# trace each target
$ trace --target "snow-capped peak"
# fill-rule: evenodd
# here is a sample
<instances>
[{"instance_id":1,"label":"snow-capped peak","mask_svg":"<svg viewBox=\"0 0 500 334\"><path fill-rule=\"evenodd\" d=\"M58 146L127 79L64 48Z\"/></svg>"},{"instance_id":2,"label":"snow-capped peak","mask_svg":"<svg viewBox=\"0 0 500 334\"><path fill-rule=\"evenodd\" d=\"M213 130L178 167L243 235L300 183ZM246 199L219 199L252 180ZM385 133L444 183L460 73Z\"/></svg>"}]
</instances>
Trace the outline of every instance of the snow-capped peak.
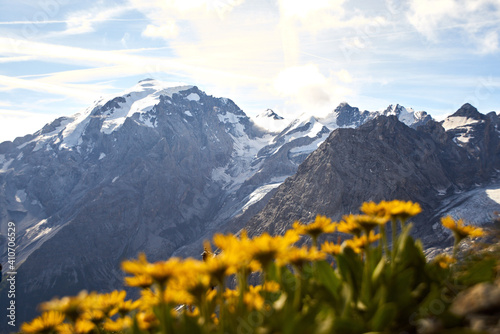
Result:
<instances>
[{"instance_id":1,"label":"snow-capped peak","mask_svg":"<svg viewBox=\"0 0 500 334\"><path fill-rule=\"evenodd\" d=\"M274 112L272 109L266 109L266 110L257 115L253 118L253 122L258 126L272 133L279 133L289 124L289 120L288 120Z\"/></svg>"},{"instance_id":2,"label":"snow-capped peak","mask_svg":"<svg viewBox=\"0 0 500 334\"><path fill-rule=\"evenodd\" d=\"M396 116L399 120L408 126L415 126L415 124L419 124L428 120L430 117L427 113L423 111L415 112L413 108L408 108L398 104L390 104L385 110L381 110L375 113L387 116L392 115Z\"/></svg>"},{"instance_id":3,"label":"snow-capped peak","mask_svg":"<svg viewBox=\"0 0 500 334\"><path fill-rule=\"evenodd\" d=\"M195 86L176 83L164 82L152 79L145 79L140 81L133 87L122 92L116 96L106 98L102 98L91 107L87 109L82 113L73 116L73 121L64 129L60 148L69 148L79 145L83 133L86 127L92 118L98 117L104 119L100 131L108 135L121 127L126 119L137 113L140 114L139 120L146 126L154 127L154 123L147 114L156 105L160 102L160 96L167 96L171 98L174 94L193 88ZM191 99L196 99L192 95Z\"/></svg>"},{"instance_id":4,"label":"snow-capped peak","mask_svg":"<svg viewBox=\"0 0 500 334\"><path fill-rule=\"evenodd\" d=\"M105 134L109 134L120 128L126 120L138 112L139 116L135 121L149 127L155 127L155 120L150 113L157 104L160 103L160 96L172 98L174 94L195 88L194 86L181 83L165 82L152 79L145 79L140 81L132 87L117 94L99 98L94 104L82 111L70 117L64 117L46 126L47 130L44 129L35 133L33 139L23 144L24 147L31 142L36 141L37 143L35 150L42 148L50 141L59 146L59 149L71 149L79 146L82 142L82 136L92 119L99 118L103 120L100 126L100 131ZM184 97L184 99L197 102L201 99L199 94L205 94L196 90Z\"/></svg>"},{"instance_id":5,"label":"snow-capped peak","mask_svg":"<svg viewBox=\"0 0 500 334\"><path fill-rule=\"evenodd\" d=\"M194 87L193 85L187 85L184 83L168 82L164 82L149 78L140 81L134 86L118 95L123 96L129 94L140 93L144 92L148 94L157 94L172 97L172 95L181 91L187 90Z\"/></svg>"},{"instance_id":6,"label":"snow-capped peak","mask_svg":"<svg viewBox=\"0 0 500 334\"><path fill-rule=\"evenodd\" d=\"M272 109L266 109L266 110L256 116L256 118L271 118L275 120L280 120L284 119L284 118L275 113Z\"/></svg>"}]
</instances>

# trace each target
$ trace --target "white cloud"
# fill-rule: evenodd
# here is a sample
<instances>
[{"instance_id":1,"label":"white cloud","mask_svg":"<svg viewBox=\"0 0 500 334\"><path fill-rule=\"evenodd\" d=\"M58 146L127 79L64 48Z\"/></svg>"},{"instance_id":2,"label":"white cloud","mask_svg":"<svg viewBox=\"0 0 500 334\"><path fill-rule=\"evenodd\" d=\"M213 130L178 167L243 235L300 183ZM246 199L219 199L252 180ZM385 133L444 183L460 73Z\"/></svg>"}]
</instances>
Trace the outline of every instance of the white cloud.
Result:
<instances>
[{"instance_id":1,"label":"white cloud","mask_svg":"<svg viewBox=\"0 0 500 334\"><path fill-rule=\"evenodd\" d=\"M299 19L304 20L309 16L313 15L317 15L321 11L333 11L343 16L344 10L342 6L345 0L337 0L333 1L327 0L310 0L306 1L300 0L279 0L280 10L285 17L289 18L294 17Z\"/></svg>"},{"instance_id":2,"label":"white cloud","mask_svg":"<svg viewBox=\"0 0 500 334\"><path fill-rule=\"evenodd\" d=\"M122 5L116 7L103 9L103 8L96 7L88 10L76 12L67 17L63 22L66 23L66 28L64 31L51 33L47 37L51 37L63 35L75 35L89 33L95 31L95 24L113 20L134 8Z\"/></svg>"},{"instance_id":3,"label":"white cloud","mask_svg":"<svg viewBox=\"0 0 500 334\"><path fill-rule=\"evenodd\" d=\"M163 38L168 40L177 36L179 32L179 29L175 21L171 20L171 21L165 23L160 26L157 26L152 24L148 24L146 28L142 33L143 36L155 38Z\"/></svg>"},{"instance_id":4,"label":"white cloud","mask_svg":"<svg viewBox=\"0 0 500 334\"><path fill-rule=\"evenodd\" d=\"M0 57L0 63L18 62L35 60L37 58L34 56L18 56L16 57Z\"/></svg>"},{"instance_id":5,"label":"white cloud","mask_svg":"<svg viewBox=\"0 0 500 334\"><path fill-rule=\"evenodd\" d=\"M45 93L67 96L71 97L84 102L89 102L100 95L105 87L94 85L88 85L80 84L76 85L59 83L57 84L45 82L41 80L29 80L17 78L9 76L0 75L0 91L9 91L15 89L23 89Z\"/></svg>"},{"instance_id":6,"label":"white cloud","mask_svg":"<svg viewBox=\"0 0 500 334\"><path fill-rule=\"evenodd\" d=\"M274 81L274 88L281 96L298 105L303 109L313 108L319 110L326 108L325 110L329 111L334 103L345 100L347 96L352 95L352 89L345 85L347 81L351 80L351 76L346 70L342 70L338 73L331 73L328 77L324 75L316 65L311 64L306 65L286 68L277 75ZM338 76L342 77L344 84L339 83Z\"/></svg>"},{"instance_id":7,"label":"white cloud","mask_svg":"<svg viewBox=\"0 0 500 334\"><path fill-rule=\"evenodd\" d=\"M294 95L304 88L309 86L324 85L327 80L319 71L318 67L311 64L303 66L291 67L284 70L279 73L274 82L274 86L277 90L279 92L285 95Z\"/></svg>"},{"instance_id":8,"label":"white cloud","mask_svg":"<svg viewBox=\"0 0 500 334\"><path fill-rule=\"evenodd\" d=\"M410 6L407 16L408 20L414 27L419 32L432 42L439 42L446 33L450 34L450 30L458 32L467 40L478 48L478 53L493 53L499 51L498 42L498 33L500 30L500 0L410 0Z\"/></svg>"},{"instance_id":9,"label":"white cloud","mask_svg":"<svg viewBox=\"0 0 500 334\"><path fill-rule=\"evenodd\" d=\"M211 21L215 19L218 20L223 19L227 13L231 12L234 8L242 4L245 0L149 0L129 0L129 3L136 9L140 11L148 17L151 23L146 28L143 32L143 36L154 38L162 38L168 40L177 36L180 32L178 21L183 21L187 23L194 23L198 20L203 20L205 25L210 25Z\"/></svg>"},{"instance_id":10,"label":"white cloud","mask_svg":"<svg viewBox=\"0 0 500 334\"><path fill-rule=\"evenodd\" d=\"M387 20L383 16L367 14L367 12L359 10L353 10L347 11L345 8L345 0L311 0L307 1L299 0L279 0L279 5L282 22L281 23L285 29L290 29L290 25L295 25L300 28L313 33L334 29L358 29L368 26L384 26L388 24Z\"/></svg>"},{"instance_id":11,"label":"white cloud","mask_svg":"<svg viewBox=\"0 0 500 334\"><path fill-rule=\"evenodd\" d=\"M102 90L111 88L100 85L86 84L72 84L78 82L83 83L98 80L113 80L117 78L135 75L143 75L169 81L173 75L179 80L204 85L227 86L225 87L248 85L259 86L265 80L257 73L253 73L244 70L234 71L232 66L237 66L231 59L231 55L226 58L218 59L219 64L227 61L226 67L203 62L198 62L200 53L189 53L192 58L181 61L172 58L160 57L152 57L130 54L122 52L95 50L13 39L0 37L0 54L17 54L23 56L35 56L44 61L66 63L74 65L91 67L81 70L63 71L43 76L35 76L29 80L4 76L0 76L0 90L25 89L62 95L66 95L74 98L85 99ZM249 65L251 69L259 67L259 63ZM201 60L217 59L208 55ZM241 69L248 65L240 62L238 67ZM238 52L246 52L242 49Z\"/></svg>"},{"instance_id":12,"label":"white cloud","mask_svg":"<svg viewBox=\"0 0 500 334\"><path fill-rule=\"evenodd\" d=\"M127 31L123 36L121 40L120 39L120 43L124 48L128 48L128 42L130 38L130 35Z\"/></svg>"},{"instance_id":13,"label":"white cloud","mask_svg":"<svg viewBox=\"0 0 500 334\"><path fill-rule=\"evenodd\" d=\"M478 41L480 54L481 53L486 53L484 54L493 53L499 50L499 36L497 31L489 31Z\"/></svg>"},{"instance_id":14,"label":"white cloud","mask_svg":"<svg viewBox=\"0 0 500 334\"><path fill-rule=\"evenodd\" d=\"M18 137L23 136L29 133L33 133L40 129L44 124L48 123L54 119L54 114L47 114L36 112L31 112L22 110L2 109L0 107L0 142L7 141L7 140L11 141Z\"/></svg>"},{"instance_id":15,"label":"white cloud","mask_svg":"<svg viewBox=\"0 0 500 334\"><path fill-rule=\"evenodd\" d=\"M335 73L341 82L348 83L354 82L353 81L353 79L351 75L347 70L343 69Z\"/></svg>"}]
</instances>

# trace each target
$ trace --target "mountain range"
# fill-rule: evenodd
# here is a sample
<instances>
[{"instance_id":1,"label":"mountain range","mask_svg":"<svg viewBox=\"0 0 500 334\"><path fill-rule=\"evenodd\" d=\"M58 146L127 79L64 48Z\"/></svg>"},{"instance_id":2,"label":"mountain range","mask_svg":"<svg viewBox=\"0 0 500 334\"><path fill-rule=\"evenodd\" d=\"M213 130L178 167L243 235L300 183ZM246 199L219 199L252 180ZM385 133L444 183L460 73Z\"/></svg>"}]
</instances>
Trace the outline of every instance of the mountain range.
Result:
<instances>
[{"instance_id":1,"label":"mountain range","mask_svg":"<svg viewBox=\"0 0 500 334\"><path fill-rule=\"evenodd\" d=\"M449 241L449 236L436 223L441 215L448 213L483 223L491 221L493 210L500 210L500 193L497 189L497 174L500 169L498 115L493 111L484 116L468 103L440 123L429 115L396 104L379 111L362 111L343 102L328 115L320 117L306 113L296 119L288 120L269 109L251 119L231 99L211 97L195 86L172 87L168 84L147 78L128 90L110 98L102 98L77 115L58 118L35 133L0 144L0 260L5 267L7 259L6 244L7 221L16 223L16 259L18 266L16 300L19 323L33 316L38 303L56 296L73 295L82 289L107 291L122 287L123 275L119 267L121 261L144 251L152 262L174 256L199 256L203 241L216 232L237 232L244 227L252 235L264 232L281 233L296 220L309 221L316 214L325 214L337 220L343 214L356 211L364 200L396 199L419 201L425 212L417 218L417 233L429 247ZM0 307L6 305L6 293L1 293Z\"/></svg>"}]
</instances>

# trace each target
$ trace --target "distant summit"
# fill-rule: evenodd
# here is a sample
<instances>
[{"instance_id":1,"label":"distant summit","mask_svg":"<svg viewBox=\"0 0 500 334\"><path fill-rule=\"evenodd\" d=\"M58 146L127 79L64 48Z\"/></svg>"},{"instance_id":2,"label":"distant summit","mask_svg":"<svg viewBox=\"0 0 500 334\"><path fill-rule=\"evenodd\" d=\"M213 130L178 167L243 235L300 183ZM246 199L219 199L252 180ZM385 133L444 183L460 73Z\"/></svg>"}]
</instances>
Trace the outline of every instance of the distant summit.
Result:
<instances>
[{"instance_id":1,"label":"distant summit","mask_svg":"<svg viewBox=\"0 0 500 334\"><path fill-rule=\"evenodd\" d=\"M424 211L413 219L416 227L415 236L423 240L425 246L441 246L452 241L452 236L439 225L439 218L447 214L480 224L489 224L492 220L491 213L500 209L500 187L498 180L500 165L500 140L497 114L488 116L476 113L475 108L467 106L443 121L447 128L432 119L416 129L409 127L398 119L406 111L396 105L384 110L389 116L380 115L355 128L339 128L330 133L326 140L300 164L296 173L279 186L264 208L250 220L245 227L251 236L266 232L272 234L283 234L295 221L310 222L318 213L339 221L345 212L357 213L362 202L396 199L416 201L422 205ZM359 121L364 113L343 103L334 111L339 116L346 116L344 124L349 124L349 116L354 123ZM478 120L466 116L482 119Z\"/></svg>"},{"instance_id":2,"label":"distant summit","mask_svg":"<svg viewBox=\"0 0 500 334\"><path fill-rule=\"evenodd\" d=\"M254 117L253 120L258 126L268 131L275 133L279 133L288 125L289 121L279 115L271 109L267 109Z\"/></svg>"},{"instance_id":3,"label":"distant summit","mask_svg":"<svg viewBox=\"0 0 500 334\"><path fill-rule=\"evenodd\" d=\"M272 109L267 109L255 117L260 118L270 118L276 120L283 120L284 118L275 113Z\"/></svg>"},{"instance_id":4,"label":"distant summit","mask_svg":"<svg viewBox=\"0 0 500 334\"><path fill-rule=\"evenodd\" d=\"M485 115L481 114L475 107L468 103L466 103L463 105L453 114L449 117L465 117L471 119L479 120L484 119Z\"/></svg>"}]
</instances>

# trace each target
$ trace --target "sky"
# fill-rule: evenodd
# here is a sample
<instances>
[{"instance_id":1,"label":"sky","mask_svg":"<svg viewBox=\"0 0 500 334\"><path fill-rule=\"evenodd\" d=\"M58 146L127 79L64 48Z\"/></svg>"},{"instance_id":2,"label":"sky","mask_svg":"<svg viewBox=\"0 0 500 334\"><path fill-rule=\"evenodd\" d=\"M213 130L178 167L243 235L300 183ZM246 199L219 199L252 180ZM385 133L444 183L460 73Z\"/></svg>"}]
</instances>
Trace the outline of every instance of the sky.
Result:
<instances>
[{"instance_id":1,"label":"sky","mask_svg":"<svg viewBox=\"0 0 500 334\"><path fill-rule=\"evenodd\" d=\"M320 115L332 111L341 101L364 110L380 110L397 103L418 111L423 110L440 120L468 101L481 112L500 111L500 0L184 0L20 0L14 1L0 0L0 142L35 132L57 117L73 115L89 106L100 97L116 95L146 78L195 85L210 95L230 98L251 117L269 108L283 116L292 118L304 112Z\"/></svg>"}]
</instances>

